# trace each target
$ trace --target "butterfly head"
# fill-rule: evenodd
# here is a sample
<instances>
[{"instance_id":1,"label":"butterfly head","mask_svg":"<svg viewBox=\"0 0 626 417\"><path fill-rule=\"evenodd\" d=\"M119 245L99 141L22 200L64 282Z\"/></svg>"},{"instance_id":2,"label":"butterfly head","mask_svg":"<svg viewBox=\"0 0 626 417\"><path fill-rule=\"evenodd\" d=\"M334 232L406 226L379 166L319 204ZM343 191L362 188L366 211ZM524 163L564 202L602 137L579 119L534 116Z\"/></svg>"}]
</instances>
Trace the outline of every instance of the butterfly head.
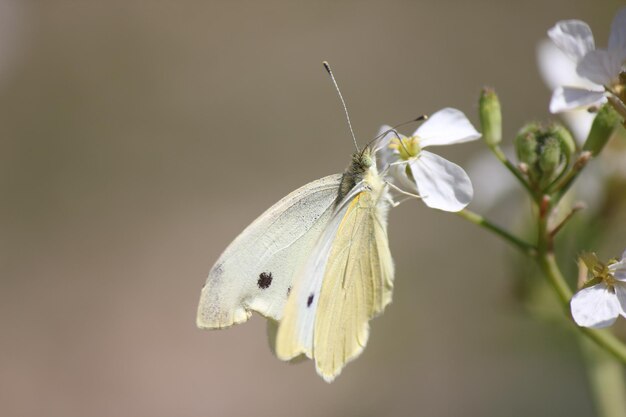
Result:
<instances>
[{"instance_id":1,"label":"butterfly head","mask_svg":"<svg viewBox=\"0 0 626 417\"><path fill-rule=\"evenodd\" d=\"M350 164L346 169L343 174L341 182L337 201L340 202L352 189L352 188L363 180L369 170L376 170L375 157L373 150L370 146L366 146L363 150L358 151L353 154Z\"/></svg>"}]
</instances>

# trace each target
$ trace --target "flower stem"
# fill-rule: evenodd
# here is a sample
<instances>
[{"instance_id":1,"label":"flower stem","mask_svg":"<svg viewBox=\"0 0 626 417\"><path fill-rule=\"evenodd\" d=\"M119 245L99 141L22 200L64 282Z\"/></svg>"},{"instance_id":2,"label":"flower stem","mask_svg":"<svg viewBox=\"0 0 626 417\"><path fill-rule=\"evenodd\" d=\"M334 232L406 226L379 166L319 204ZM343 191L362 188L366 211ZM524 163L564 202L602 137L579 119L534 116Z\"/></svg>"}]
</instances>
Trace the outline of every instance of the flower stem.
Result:
<instances>
[{"instance_id":1,"label":"flower stem","mask_svg":"<svg viewBox=\"0 0 626 417\"><path fill-rule=\"evenodd\" d=\"M517 179L527 190L529 193L533 194L533 191L527 181L516 166L509 160L499 146L490 146L489 149L493 152L496 157Z\"/></svg>"},{"instance_id":2,"label":"flower stem","mask_svg":"<svg viewBox=\"0 0 626 417\"><path fill-rule=\"evenodd\" d=\"M591 152L585 151L580 155L573 165L571 170L553 187L549 190L554 192L556 196L554 199L555 202L558 202L574 183L578 176L586 166L592 156Z\"/></svg>"},{"instance_id":3,"label":"flower stem","mask_svg":"<svg viewBox=\"0 0 626 417\"><path fill-rule=\"evenodd\" d=\"M465 208L457 213L459 216L496 234L503 238L508 242L524 253L531 256L536 253L536 248L532 245L520 239L509 232L496 225L482 216Z\"/></svg>"}]
</instances>

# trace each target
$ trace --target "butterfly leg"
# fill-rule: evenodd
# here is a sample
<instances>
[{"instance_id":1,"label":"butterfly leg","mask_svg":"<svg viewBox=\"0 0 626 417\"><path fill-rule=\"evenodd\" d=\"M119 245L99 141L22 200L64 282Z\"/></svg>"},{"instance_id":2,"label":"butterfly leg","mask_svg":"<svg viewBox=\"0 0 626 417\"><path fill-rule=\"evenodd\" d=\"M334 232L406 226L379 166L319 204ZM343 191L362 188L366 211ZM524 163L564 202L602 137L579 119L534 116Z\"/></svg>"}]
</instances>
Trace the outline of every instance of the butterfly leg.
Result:
<instances>
[{"instance_id":1,"label":"butterfly leg","mask_svg":"<svg viewBox=\"0 0 626 417\"><path fill-rule=\"evenodd\" d=\"M414 198L417 199L421 199L425 196L423 196L405 191L388 181L384 182L390 187L407 197L397 202L390 198L390 203L392 207L396 207L402 203L409 200Z\"/></svg>"}]
</instances>

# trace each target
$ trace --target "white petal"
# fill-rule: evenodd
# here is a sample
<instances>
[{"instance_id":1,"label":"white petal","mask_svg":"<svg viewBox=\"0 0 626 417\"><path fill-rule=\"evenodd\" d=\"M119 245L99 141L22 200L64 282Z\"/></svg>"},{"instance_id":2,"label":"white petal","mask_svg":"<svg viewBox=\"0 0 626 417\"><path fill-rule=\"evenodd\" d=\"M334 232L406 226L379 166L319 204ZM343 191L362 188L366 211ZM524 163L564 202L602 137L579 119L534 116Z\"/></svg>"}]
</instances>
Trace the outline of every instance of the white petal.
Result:
<instances>
[{"instance_id":1,"label":"white petal","mask_svg":"<svg viewBox=\"0 0 626 417\"><path fill-rule=\"evenodd\" d=\"M537 46L537 61L541 76L548 87L553 90L561 86L574 86L586 88L590 90L602 90L601 86L593 83L585 78L580 77L576 71L576 63L572 60L552 42L548 40L544 40Z\"/></svg>"},{"instance_id":2,"label":"white petal","mask_svg":"<svg viewBox=\"0 0 626 417\"><path fill-rule=\"evenodd\" d=\"M577 72L580 76L588 79L595 83L607 86L611 85L621 72L623 59L620 55L611 51L599 50L590 51L578 64Z\"/></svg>"},{"instance_id":3,"label":"white petal","mask_svg":"<svg viewBox=\"0 0 626 417\"><path fill-rule=\"evenodd\" d=\"M474 196L472 204L479 211L486 211L496 207L499 203L503 203L511 200L518 188L519 184L514 176L508 175L504 166L490 151L484 151L473 157L465 164L466 169L472 181L474 188ZM510 148L503 148L504 154L514 155L514 151Z\"/></svg>"},{"instance_id":4,"label":"white petal","mask_svg":"<svg viewBox=\"0 0 626 417\"><path fill-rule=\"evenodd\" d=\"M435 145L446 145L465 142L477 139L481 137L481 135L462 112L456 109L450 108L445 108L431 115L416 131L414 134L420 137L420 146L423 147Z\"/></svg>"},{"instance_id":5,"label":"white petal","mask_svg":"<svg viewBox=\"0 0 626 417\"><path fill-rule=\"evenodd\" d=\"M619 262L609 266L609 270L614 276L617 280L621 281L626 282L626 259L623 259Z\"/></svg>"},{"instance_id":6,"label":"white petal","mask_svg":"<svg viewBox=\"0 0 626 417\"><path fill-rule=\"evenodd\" d=\"M557 46L575 62L578 62L588 52L595 49L595 45L593 35L590 28L585 22L578 20L567 20L559 22L552 28L548 31L548 35Z\"/></svg>"},{"instance_id":7,"label":"white petal","mask_svg":"<svg viewBox=\"0 0 626 417\"><path fill-rule=\"evenodd\" d=\"M579 76L576 71L576 64L568 57L550 40L544 40L538 44L537 51L537 60L539 69L543 79L547 86L553 90L565 85L582 87L588 90L603 90L603 87ZM569 127L578 143L581 144L586 140L595 115L583 109L579 109L561 113L561 115Z\"/></svg>"},{"instance_id":8,"label":"white petal","mask_svg":"<svg viewBox=\"0 0 626 417\"><path fill-rule=\"evenodd\" d=\"M622 59L626 59L626 6L618 11L612 23L611 28L611 32L608 45L608 49L612 51L621 51L622 55Z\"/></svg>"},{"instance_id":9,"label":"white petal","mask_svg":"<svg viewBox=\"0 0 626 417\"><path fill-rule=\"evenodd\" d=\"M625 317L626 317L626 283L619 282L614 286L615 290L615 294L620 306L620 314Z\"/></svg>"},{"instance_id":10,"label":"white petal","mask_svg":"<svg viewBox=\"0 0 626 417\"><path fill-rule=\"evenodd\" d=\"M607 327L613 324L619 314L621 309L617 298L615 294L611 293L607 286L601 283L578 291L572 298L570 304L572 317L579 326L598 328Z\"/></svg>"},{"instance_id":11,"label":"white petal","mask_svg":"<svg viewBox=\"0 0 626 417\"><path fill-rule=\"evenodd\" d=\"M461 167L439 156L427 151L421 151L419 157L410 163L411 171L416 182L417 190L418 194L421 195L424 202L429 207L452 212L460 211L468 205L473 196L473 188L469 177Z\"/></svg>"},{"instance_id":12,"label":"white petal","mask_svg":"<svg viewBox=\"0 0 626 417\"><path fill-rule=\"evenodd\" d=\"M578 144L582 146L587 138L596 114L591 113L585 109L577 109L561 113L562 116ZM589 196L586 196L587 200L589 200Z\"/></svg>"},{"instance_id":13,"label":"white petal","mask_svg":"<svg viewBox=\"0 0 626 417\"><path fill-rule=\"evenodd\" d=\"M414 193L418 193L418 190L414 180L407 175L407 166L409 165L409 161L405 161L407 164L398 164L390 167L389 172L389 176L394 184L403 190L408 191Z\"/></svg>"},{"instance_id":14,"label":"white petal","mask_svg":"<svg viewBox=\"0 0 626 417\"><path fill-rule=\"evenodd\" d=\"M581 88L571 87L558 87L553 93L550 104L550 112L555 113L577 109L587 106L602 104L606 99L604 96L604 91L594 91Z\"/></svg>"},{"instance_id":15,"label":"white petal","mask_svg":"<svg viewBox=\"0 0 626 417\"><path fill-rule=\"evenodd\" d=\"M391 140L398 137L405 138L405 136L396 131L390 126L384 125L380 128L377 136L381 136L372 146L376 153L377 167L382 171L391 163L397 161L397 152L389 148L388 146Z\"/></svg>"},{"instance_id":16,"label":"white petal","mask_svg":"<svg viewBox=\"0 0 626 417\"><path fill-rule=\"evenodd\" d=\"M392 127L388 125L382 125L379 130L377 136L381 136L381 138L383 138L388 141L394 138L406 138L406 136L405 136Z\"/></svg>"}]
</instances>

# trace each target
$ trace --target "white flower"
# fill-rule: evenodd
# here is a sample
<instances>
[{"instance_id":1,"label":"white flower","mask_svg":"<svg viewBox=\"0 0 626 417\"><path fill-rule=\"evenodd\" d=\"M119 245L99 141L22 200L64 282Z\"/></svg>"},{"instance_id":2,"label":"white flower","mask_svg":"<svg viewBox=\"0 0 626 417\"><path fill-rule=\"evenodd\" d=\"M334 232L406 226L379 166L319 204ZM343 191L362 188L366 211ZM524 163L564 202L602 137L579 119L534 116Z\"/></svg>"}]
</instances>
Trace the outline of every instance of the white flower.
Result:
<instances>
[{"instance_id":1,"label":"white flower","mask_svg":"<svg viewBox=\"0 0 626 417\"><path fill-rule=\"evenodd\" d=\"M552 90L557 90L561 85L580 86L594 86L593 84L582 78L576 73L576 64L552 42L546 39L539 44L537 48L537 61L540 73L546 85ZM590 112L585 108L579 108L560 112L577 142L582 145L588 136L595 114Z\"/></svg>"},{"instance_id":2,"label":"white flower","mask_svg":"<svg viewBox=\"0 0 626 417\"><path fill-rule=\"evenodd\" d=\"M613 324L619 315L626 317L626 251L623 252L621 260L607 265L601 264L593 254L585 254L582 258L592 275L592 281L599 281L596 284L579 290L572 298L570 304L572 317L579 326L597 328L607 327Z\"/></svg>"},{"instance_id":3,"label":"white flower","mask_svg":"<svg viewBox=\"0 0 626 417\"><path fill-rule=\"evenodd\" d=\"M579 20L567 20L561 21L548 31L548 35L556 45L569 59L575 66L576 74L582 78L582 83L577 83L573 85L563 85L570 80L566 79L554 90L550 105L550 111L554 113L600 104L606 101L606 93L611 92L620 92L623 88L620 81L620 74L624 69L624 62L626 58L626 8L622 8L617 14L613 21L609 40L608 49L596 49L593 35L590 28L586 23Z\"/></svg>"},{"instance_id":4,"label":"white flower","mask_svg":"<svg viewBox=\"0 0 626 417\"><path fill-rule=\"evenodd\" d=\"M468 205L473 196L473 188L469 177L461 167L423 149L429 146L447 145L475 140L481 136L462 112L452 108L444 108L434 114L416 130L412 136L408 137L401 135L389 126L382 126L380 130L381 141L384 145L381 156L384 167L388 167L393 178L400 184L419 194L424 202L429 207L453 212L460 211Z\"/></svg>"}]
</instances>

